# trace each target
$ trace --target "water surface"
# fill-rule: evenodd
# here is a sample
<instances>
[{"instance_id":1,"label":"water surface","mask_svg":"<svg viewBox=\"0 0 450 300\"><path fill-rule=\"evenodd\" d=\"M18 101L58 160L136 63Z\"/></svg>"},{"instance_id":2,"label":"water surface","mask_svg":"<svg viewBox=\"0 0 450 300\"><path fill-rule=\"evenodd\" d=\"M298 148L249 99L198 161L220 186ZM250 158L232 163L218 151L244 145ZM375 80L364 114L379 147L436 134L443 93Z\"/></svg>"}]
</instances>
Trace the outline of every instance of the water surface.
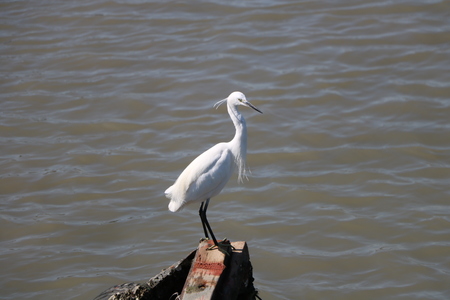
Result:
<instances>
[{"instance_id":1,"label":"water surface","mask_svg":"<svg viewBox=\"0 0 450 300\"><path fill-rule=\"evenodd\" d=\"M450 30L448 1L255 1L222 3L218 1L170 2L96 0L92 1L3 1L0 5L0 53L1 57L0 106L1 283L2 299L91 299L108 287L125 282L143 282L186 255L197 246L202 231L195 204L176 214L168 212L163 192L194 157L216 143L230 140L235 132L224 107L214 110L212 104L238 89L265 114L242 108L248 124L248 164L253 172L248 181L238 185L234 176L220 195L213 199L207 214L217 236L248 241L256 285L263 299L444 299L450 298L450 208L449 204L450 146Z\"/></svg>"}]
</instances>

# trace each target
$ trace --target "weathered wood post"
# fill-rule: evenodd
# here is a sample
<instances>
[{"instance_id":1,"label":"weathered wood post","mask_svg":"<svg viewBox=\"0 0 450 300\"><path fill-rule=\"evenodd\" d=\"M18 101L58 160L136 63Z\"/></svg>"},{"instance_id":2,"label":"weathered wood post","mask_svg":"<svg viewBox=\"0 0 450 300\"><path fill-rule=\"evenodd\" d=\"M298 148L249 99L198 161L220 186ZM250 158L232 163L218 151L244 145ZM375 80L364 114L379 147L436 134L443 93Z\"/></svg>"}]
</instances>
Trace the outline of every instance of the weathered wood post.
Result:
<instances>
[{"instance_id":1,"label":"weathered wood post","mask_svg":"<svg viewBox=\"0 0 450 300\"><path fill-rule=\"evenodd\" d=\"M246 242L232 242L227 255L213 247L213 242L208 240L201 240L197 250L190 253L187 257L167 268L144 284L134 283L127 283L115 286L105 291L94 299L97 300L168 300L190 300L197 299L208 300L253 300L259 298L253 284L252 267L249 258L249 253Z\"/></svg>"},{"instance_id":2,"label":"weathered wood post","mask_svg":"<svg viewBox=\"0 0 450 300\"><path fill-rule=\"evenodd\" d=\"M231 243L230 251L226 254L214 248L214 244L209 240L204 240L200 242L195 258L193 261L180 298L181 300L212 299L237 299L241 295L250 294L246 299L253 299L256 293L253 286L252 267L249 258L248 248L245 242L237 242Z\"/></svg>"}]
</instances>

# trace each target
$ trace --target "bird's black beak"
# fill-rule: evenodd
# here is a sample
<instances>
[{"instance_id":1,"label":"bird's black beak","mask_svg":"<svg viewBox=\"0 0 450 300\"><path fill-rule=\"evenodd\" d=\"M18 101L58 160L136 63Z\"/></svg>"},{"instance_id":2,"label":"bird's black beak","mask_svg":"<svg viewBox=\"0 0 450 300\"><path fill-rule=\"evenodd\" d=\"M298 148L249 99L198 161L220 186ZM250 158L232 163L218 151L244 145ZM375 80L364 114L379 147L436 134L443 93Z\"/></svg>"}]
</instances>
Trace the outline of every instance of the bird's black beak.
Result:
<instances>
[{"instance_id":1,"label":"bird's black beak","mask_svg":"<svg viewBox=\"0 0 450 300\"><path fill-rule=\"evenodd\" d=\"M245 103L249 105L249 107L250 107L257 111L258 112L262 114L263 114L262 111L261 111L249 102Z\"/></svg>"}]
</instances>

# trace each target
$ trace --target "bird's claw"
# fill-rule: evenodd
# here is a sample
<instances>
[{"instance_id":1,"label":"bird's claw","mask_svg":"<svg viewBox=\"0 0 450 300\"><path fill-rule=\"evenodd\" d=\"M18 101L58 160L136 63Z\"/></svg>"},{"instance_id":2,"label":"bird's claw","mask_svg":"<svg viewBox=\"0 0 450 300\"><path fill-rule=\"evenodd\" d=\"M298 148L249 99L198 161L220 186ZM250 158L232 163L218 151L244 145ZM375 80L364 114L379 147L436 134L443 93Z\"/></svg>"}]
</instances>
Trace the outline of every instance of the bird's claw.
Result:
<instances>
[{"instance_id":1,"label":"bird's claw","mask_svg":"<svg viewBox=\"0 0 450 300\"><path fill-rule=\"evenodd\" d=\"M229 250L230 247L233 250L235 250L235 247L231 245L230 241L226 238L221 241L216 244L218 245L213 245L207 248L206 250L215 250L217 247L217 251L218 250L226 255L230 255L228 250Z\"/></svg>"}]
</instances>

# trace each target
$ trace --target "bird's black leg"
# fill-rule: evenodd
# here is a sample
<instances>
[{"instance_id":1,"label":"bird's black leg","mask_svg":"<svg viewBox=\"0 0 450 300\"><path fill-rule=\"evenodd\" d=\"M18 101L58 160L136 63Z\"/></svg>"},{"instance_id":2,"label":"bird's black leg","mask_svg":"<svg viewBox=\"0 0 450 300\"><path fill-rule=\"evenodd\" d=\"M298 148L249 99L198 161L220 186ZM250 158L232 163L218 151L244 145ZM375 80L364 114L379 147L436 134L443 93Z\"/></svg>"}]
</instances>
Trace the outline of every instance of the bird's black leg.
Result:
<instances>
[{"instance_id":1,"label":"bird's black leg","mask_svg":"<svg viewBox=\"0 0 450 300\"><path fill-rule=\"evenodd\" d=\"M203 207L202 214L203 218L202 219L202 223L205 230L205 225L208 230L215 245L216 246L218 246L218 243L207 219L206 214L207 209L209 204L210 199L208 198L206 201L204 206ZM208 238L208 235L207 236Z\"/></svg>"},{"instance_id":2,"label":"bird's black leg","mask_svg":"<svg viewBox=\"0 0 450 300\"><path fill-rule=\"evenodd\" d=\"M210 239L208 238L210 233L212 239L214 243L213 247L208 248L208 250L212 250L215 247L217 247L219 251L220 251L226 255L230 255L229 254L226 247L230 247L233 248L229 242L224 243L224 241L228 241L226 239L223 241L219 243L216 238L207 219L206 214L210 199L207 199L206 202L202 202L199 211L199 213L204 231L206 238Z\"/></svg>"},{"instance_id":3,"label":"bird's black leg","mask_svg":"<svg viewBox=\"0 0 450 300\"><path fill-rule=\"evenodd\" d=\"M205 202L202 202L199 210L199 215L202 223L203 231L204 229L205 238L209 239L209 237L205 224L205 212L203 211L204 203Z\"/></svg>"}]
</instances>

